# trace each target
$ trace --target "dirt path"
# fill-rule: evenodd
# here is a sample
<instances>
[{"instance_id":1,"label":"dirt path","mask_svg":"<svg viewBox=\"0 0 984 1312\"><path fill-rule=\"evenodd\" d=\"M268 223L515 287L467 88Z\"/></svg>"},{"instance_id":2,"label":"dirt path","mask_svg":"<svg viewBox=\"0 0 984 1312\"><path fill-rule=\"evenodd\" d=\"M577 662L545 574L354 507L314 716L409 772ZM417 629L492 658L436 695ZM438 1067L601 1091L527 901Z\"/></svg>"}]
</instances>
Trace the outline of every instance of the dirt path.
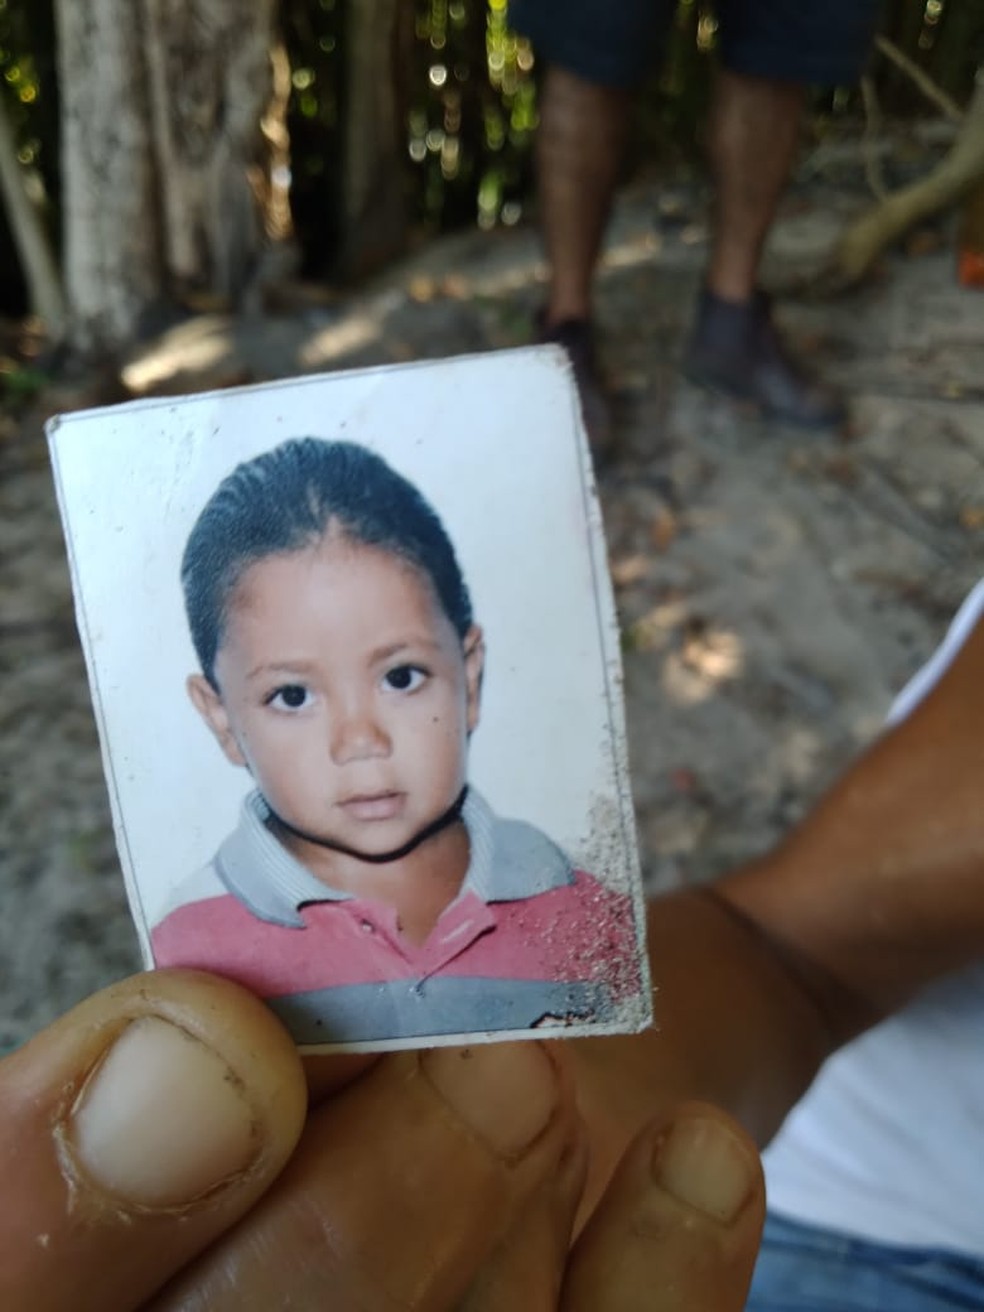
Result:
<instances>
[{"instance_id":1,"label":"dirt path","mask_svg":"<svg viewBox=\"0 0 984 1312\"><path fill-rule=\"evenodd\" d=\"M678 381L675 368L704 252L701 224L659 211L657 192L642 185L623 198L600 285L599 310L617 401L622 454L601 479L624 629L631 746L645 869L653 887L703 877L768 844L794 820L846 759L875 732L893 692L934 646L951 611L978 574L984 535L984 297L956 288L950 251L891 262L884 280L837 304L784 304L783 317L801 348L854 394L849 438L814 438L770 429ZM0 796L0 1049L14 1044L78 997L137 964L116 861L45 451L37 415L0 433ZM443 241L357 299L242 324L207 317L174 331L131 364L129 385L179 390L284 376L292 373L512 345L524 341L542 277L533 234L518 231ZM780 280L802 266L828 237L833 213L800 193L776 234L771 269ZM71 392L48 400L56 407L79 402Z\"/></svg>"}]
</instances>

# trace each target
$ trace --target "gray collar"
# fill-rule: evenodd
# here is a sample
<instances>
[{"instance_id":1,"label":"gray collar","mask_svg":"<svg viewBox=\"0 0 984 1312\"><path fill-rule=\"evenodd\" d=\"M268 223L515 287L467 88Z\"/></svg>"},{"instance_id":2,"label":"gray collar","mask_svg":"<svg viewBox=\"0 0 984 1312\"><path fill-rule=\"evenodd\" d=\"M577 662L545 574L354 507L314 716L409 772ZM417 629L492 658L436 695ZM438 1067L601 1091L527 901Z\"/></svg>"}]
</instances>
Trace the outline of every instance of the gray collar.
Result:
<instances>
[{"instance_id":1,"label":"gray collar","mask_svg":"<svg viewBox=\"0 0 984 1312\"><path fill-rule=\"evenodd\" d=\"M271 813L261 794L255 790L245 797L238 826L222 844L213 862L216 873L230 892L261 920L296 928L304 925L298 909L306 903L350 900L352 895L324 884L282 846L266 826ZM470 845L470 861L459 897L470 891L485 903L525 899L573 882L571 863L556 845L538 829L524 821L499 819L481 795L470 787L461 810Z\"/></svg>"}]
</instances>

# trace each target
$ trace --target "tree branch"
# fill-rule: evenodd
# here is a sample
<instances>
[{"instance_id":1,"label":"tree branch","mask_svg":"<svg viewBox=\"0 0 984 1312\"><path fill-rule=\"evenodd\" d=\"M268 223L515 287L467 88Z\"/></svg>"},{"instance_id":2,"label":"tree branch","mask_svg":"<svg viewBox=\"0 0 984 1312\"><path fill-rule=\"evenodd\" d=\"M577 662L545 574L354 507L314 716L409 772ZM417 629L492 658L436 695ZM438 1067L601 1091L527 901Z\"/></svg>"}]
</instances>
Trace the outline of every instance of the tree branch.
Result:
<instances>
[{"instance_id":1,"label":"tree branch","mask_svg":"<svg viewBox=\"0 0 984 1312\"><path fill-rule=\"evenodd\" d=\"M881 251L918 222L960 200L984 175L984 69L978 69L974 91L954 143L942 161L922 179L889 195L886 199L866 211L844 231L837 243L828 266L820 275L819 282L825 290L840 291L859 281L867 272Z\"/></svg>"},{"instance_id":2,"label":"tree branch","mask_svg":"<svg viewBox=\"0 0 984 1312\"><path fill-rule=\"evenodd\" d=\"M879 34L875 39L875 44L880 53L893 63L909 78L924 97L952 121L959 123L963 117L963 112L954 100L935 83L923 70L892 42Z\"/></svg>"}]
</instances>

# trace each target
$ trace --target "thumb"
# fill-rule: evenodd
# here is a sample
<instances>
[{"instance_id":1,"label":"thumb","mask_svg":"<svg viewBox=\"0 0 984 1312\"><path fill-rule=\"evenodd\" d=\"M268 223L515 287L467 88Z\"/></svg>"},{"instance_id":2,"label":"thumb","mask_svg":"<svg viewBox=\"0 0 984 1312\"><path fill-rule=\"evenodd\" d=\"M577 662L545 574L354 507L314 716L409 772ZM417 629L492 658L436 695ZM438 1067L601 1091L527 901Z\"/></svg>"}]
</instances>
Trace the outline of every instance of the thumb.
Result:
<instances>
[{"instance_id":1,"label":"thumb","mask_svg":"<svg viewBox=\"0 0 984 1312\"><path fill-rule=\"evenodd\" d=\"M43 1312L130 1312L250 1208L286 1163L302 1130L307 1100L301 1065L290 1038L261 1002L225 980L193 972L165 971L133 977L91 997L0 1064L0 1306Z\"/></svg>"}]
</instances>

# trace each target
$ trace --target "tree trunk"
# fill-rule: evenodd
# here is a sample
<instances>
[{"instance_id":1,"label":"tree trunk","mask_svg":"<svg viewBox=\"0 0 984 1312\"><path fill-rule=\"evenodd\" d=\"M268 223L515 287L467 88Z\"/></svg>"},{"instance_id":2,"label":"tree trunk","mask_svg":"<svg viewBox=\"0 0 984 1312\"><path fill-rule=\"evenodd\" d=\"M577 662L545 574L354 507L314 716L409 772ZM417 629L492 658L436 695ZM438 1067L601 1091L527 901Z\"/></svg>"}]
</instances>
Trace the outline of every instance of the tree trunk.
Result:
<instances>
[{"instance_id":1,"label":"tree trunk","mask_svg":"<svg viewBox=\"0 0 984 1312\"><path fill-rule=\"evenodd\" d=\"M65 278L72 318L72 343L86 354L114 354L148 327L158 306L192 289L234 299L247 285L262 249L263 233L256 196L266 154L260 121L269 96L272 0L56 0L61 91Z\"/></svg>"},{"instance_id":2,"label":"tree trunk","mask_svg":"<svg viewBox=\"0 0 984 1312\"><path fill-rule=\"evenodd\" d=\"M149 88L152 134L161 187L166 265L177 286L208 290L231 300L241 291L254 268L262 246L262 221L257 202L265 169L265 147L260 123L270 98L273 0L142 0L145 13L144 46Z\"/></svg>"},{"instance_id":3,"label":"tree trunk","mask_svg":"<svg viewBox=\"0 0 984 1312\"><path fill-rule=\"evenodd\" d=\"M135 335L143 313L164 293L164 267L140 30L140 5L129 0L94 0L82 5L73 0L56 0L62 121L61 137L64 273L71 315L73 343L86 354L114 350Z\"/></svg>"},{"instance_id":4,"label":"tree trunk","mask_svg":"<svg viewBox=\"0 0 984 1312\"><path fill-rule=\"evenodd\" d=\"M347 26L344 171L339 274L351 280L378 268L404 250L409 235L406 190L406 131L400 93L400 51L405 42L407 19L412 21L413 7L405 0L349 0Z\"/></svg>"}]
</instances>

